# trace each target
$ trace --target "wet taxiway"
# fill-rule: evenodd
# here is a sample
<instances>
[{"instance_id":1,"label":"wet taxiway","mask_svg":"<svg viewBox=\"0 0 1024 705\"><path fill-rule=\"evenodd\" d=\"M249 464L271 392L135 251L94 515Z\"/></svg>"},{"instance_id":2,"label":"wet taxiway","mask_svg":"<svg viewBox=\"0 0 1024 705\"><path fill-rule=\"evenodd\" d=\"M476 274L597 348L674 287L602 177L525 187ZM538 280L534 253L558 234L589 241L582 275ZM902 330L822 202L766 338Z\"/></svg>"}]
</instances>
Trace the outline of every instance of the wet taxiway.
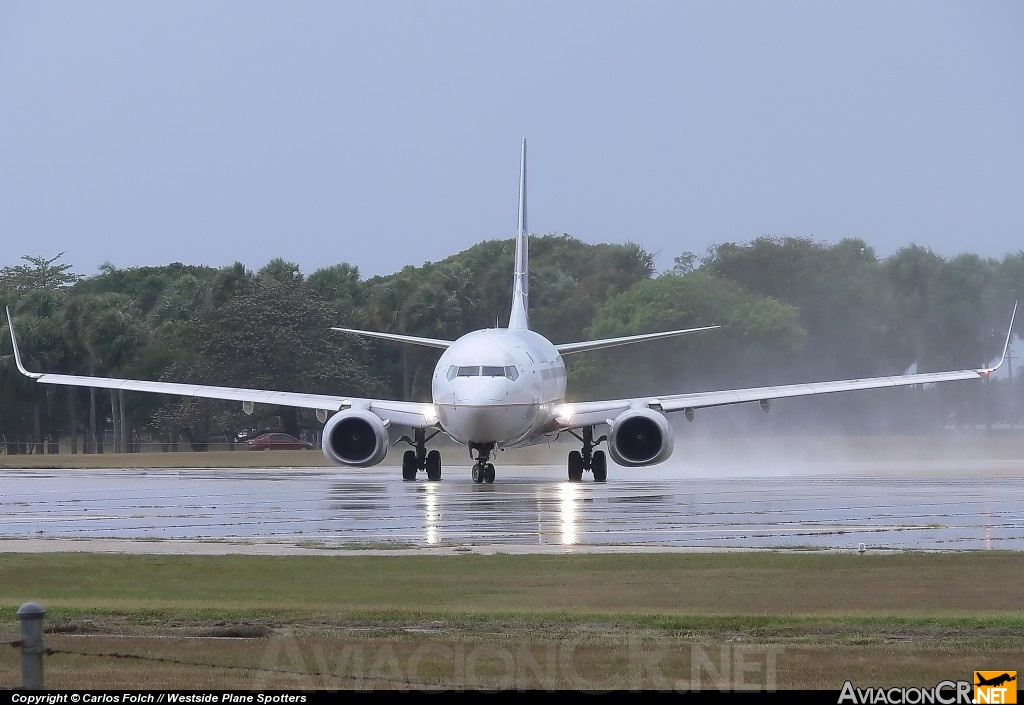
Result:
<instances>
[{"instance_id":1,"label":"wet taxiway","mask_svg":"<svg viewBox=\"0 0 1024 705\"><path fill-rule=\"evenodd\" d=\"M560 466L504 466L495 484L472 484L468 471L448 470L442 482L403 482L397 467L380 467L363 470L324 468L228 469L0 470L0 551L91 550L206 553L310 553L352 551L424 552L439 551L512 552L647 550L809 549L864 550L1024 550L1024 468L1017 460L976 465L937 462L892 464L820 464L792 470L704 472L702 468L614 469L607 484L565 482Z\"/></svg>"}]
</instances>

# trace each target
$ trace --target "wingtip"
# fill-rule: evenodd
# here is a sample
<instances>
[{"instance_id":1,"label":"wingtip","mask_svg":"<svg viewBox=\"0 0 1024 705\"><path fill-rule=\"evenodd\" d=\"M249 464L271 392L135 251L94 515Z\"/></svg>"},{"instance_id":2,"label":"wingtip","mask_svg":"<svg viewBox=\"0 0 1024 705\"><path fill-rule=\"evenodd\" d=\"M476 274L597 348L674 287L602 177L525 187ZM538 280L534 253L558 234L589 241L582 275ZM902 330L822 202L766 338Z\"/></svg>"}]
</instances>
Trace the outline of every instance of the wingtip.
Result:
<instances>
[{"instance_id":1,"label":"wingtip","mask_svg":"<svg viewBox=\"0 0 1024 705\"><path fill-rule=\"evenodd\" d=\"M1006 360L1009 344L1013 336L1013 326L1016 312L1018 307L1019 301L1015 301L1003 348L1002 354L998 362L995 366L979 370L979 374L986 378L1001 367Z\"/></svg>"},{"instance_id":2,"label":"wingtip","mask_svg":"<svg viewBox=\"0 0 1024 705\"><path fill-rule=\"evenodd\" d=\"M33 379L37 379L41 377L42 373L34 373L27 370L22 361L16 339L16 335L14 330L13 321L9 306L5 307L12 344L13 355L16 366L21 374Z\"/></svg>"}]
</instances>

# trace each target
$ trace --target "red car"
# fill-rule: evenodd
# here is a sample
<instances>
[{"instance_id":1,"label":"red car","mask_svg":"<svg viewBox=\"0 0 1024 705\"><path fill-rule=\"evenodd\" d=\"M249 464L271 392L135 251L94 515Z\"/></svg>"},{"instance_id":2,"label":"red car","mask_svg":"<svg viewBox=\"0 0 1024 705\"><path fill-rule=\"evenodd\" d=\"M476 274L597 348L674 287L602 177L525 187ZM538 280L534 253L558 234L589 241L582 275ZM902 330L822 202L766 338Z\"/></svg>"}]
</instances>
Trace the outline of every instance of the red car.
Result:
<instances>
[{"instance_id":1,"label":"red car","mask_svg":"<svg viewBox=\"0 0 1024 705\"><path fill-rule=\"evenodd\" d=\"M290 435L282 433L267 433L246 441L248 447L253 450L288 450L309 449L316 448L313 444Z\"/></svg>"}]
</instances>

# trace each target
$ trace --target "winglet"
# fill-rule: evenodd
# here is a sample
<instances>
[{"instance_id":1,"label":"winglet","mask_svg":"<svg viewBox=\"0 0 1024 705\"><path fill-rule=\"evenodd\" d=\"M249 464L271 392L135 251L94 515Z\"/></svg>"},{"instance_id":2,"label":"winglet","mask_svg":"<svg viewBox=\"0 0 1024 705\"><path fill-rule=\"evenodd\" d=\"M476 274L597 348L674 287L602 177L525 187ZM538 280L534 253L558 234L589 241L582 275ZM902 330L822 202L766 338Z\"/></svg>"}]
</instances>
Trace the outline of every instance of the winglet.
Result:
<instances>
[{"instance_id":1,"label":"winglet","mask_svg":"<svg viewBox=\"0 0 1024 705\"><path fill-rule=\"evenodd\" d=\"M998 363L993 367L980 370L981 375L987 376L999 369L1005 360L1007 353L1009 344L1013 334L1013 324L1017 307L1019 302L1015 301L1014 307L1007 333L1001 358Z\"/></svg>"},{"instance_id":2,"label":"winglet","mask_svg":"<svg viewBox=\"0 0 1024 705\"><path fill-rule=\"evenodd\" d=\"M41 377L42 373L34 373L29 371L24 367L17 344L11 313L8 306L6 312L9 329L11 336L14 359L17 367L22 374L33 379L37 379Z\"/></svg>"},{"instance_id":3,"label":"winglet","mask_svg":"<svg viewBox=\"0 0 1024 705\"><path fill-rule=\"evenodd\" d=\"M515 249L515 263L513 287L513 298L509 324L509 329L528 329L528 247L526 187L526 138L522 143L518 226Z\"/></svg>"}]
</instances>

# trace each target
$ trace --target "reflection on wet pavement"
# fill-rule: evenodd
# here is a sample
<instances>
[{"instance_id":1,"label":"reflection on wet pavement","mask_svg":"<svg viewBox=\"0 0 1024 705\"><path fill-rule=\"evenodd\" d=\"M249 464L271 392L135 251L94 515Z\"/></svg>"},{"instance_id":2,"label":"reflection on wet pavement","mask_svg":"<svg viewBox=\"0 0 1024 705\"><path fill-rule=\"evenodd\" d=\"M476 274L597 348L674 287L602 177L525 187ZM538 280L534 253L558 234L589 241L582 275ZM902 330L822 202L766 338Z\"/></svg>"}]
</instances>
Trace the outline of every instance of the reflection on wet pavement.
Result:
<instances>
[{"instance_id":1,"label":"reflection on wet pavement","mask_svg":"<svg viewBox=\"0 0 1024 705\"><path fill-rule=\"evenodd\" d=\"M701 477L667 470L621 470L605 484L565 482L557 466L509 466L501 468L496 484L474 485L466 474L454 470L440 482L403 482L397 468L386 467L361 470L321 468L247 470L215 469L55 471L7 470L0 472L0 538L190 540L249 543L282 542L338 548L369 545L423 547L480 545L553 547L720 548L858 548L947 550L974 549L1024 549L1024 473L943 472L930 476L917 465L912 473L860 467L856 473L757 474Z\"/></svg>"}]
</instances>

